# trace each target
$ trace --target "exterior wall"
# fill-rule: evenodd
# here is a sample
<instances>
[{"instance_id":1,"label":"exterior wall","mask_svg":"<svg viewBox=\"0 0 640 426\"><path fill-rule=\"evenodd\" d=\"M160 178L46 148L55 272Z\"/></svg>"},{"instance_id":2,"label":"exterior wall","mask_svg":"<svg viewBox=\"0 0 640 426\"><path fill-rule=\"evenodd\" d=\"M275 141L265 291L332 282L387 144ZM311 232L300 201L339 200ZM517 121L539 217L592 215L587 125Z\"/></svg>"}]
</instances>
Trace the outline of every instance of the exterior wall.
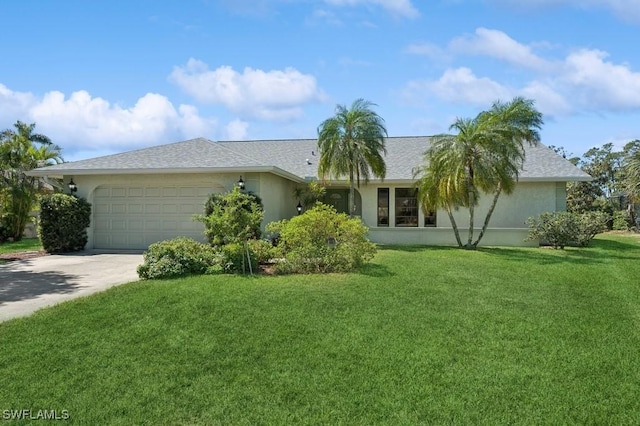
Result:
<instances>
[{"instance_id":1,"label":"exterior wall","mask_svg":"<svg viewBox=\"0 0 640 426\"><path fill-rule=\"evenodd\" d=\"M446 211L437 211L437 227L424 227L424 213L419 209L419 227L395 227L395 188L410 188L412 184L382 184L362 185L357 191L362 201L362 220L370 229L369 236L373 242L388 244L410 244L455 245L456 243ZM490 223L489 228L481 243L485 245L534 245L536 242L523 242L528 233L526 219L546 211L566 210L566 193L565 184L561 182L520 182L512 195L501 195ZM211 187L211 192L226 192L235 186L240 176L236 174L151 174L147 175L93 175L72 177L78 187L77 195L93 203L96 188L102 185L121 185L178 186L199 185ZM293 190L299 184L269 173L249 173L243 176L247 191L251 191L260 196L265 208L263 227L270 222L295 216L297 202ZM377 227L377 188L390 188L389 214L390 225L386 227ZM480 230L491 200L491 196L483 196L476 210L476 235ZM462 209L454 214L462 239L466 240L468 220L468 210ZM94 248L94 222L92 213L92 223L88 231L89 240L87 248ZM64 176L65 184L70 180L70 176Z\"/></svg>"},{"instance_id":2,"label":"exterior wall","mask_svg":"<svg viewBox=\"0 0 640 426\"><path fill-rule=\"evenodd\" d=\"M494 245L515 246L536 245L535 241L524 242L528 234L527 219L546 211L562 211L566 209L566 192L564 183L548 182L521 182L511 195L501 195L494 211L487 231L482 240L480 245ZM418 227L395 227L395 188L411 188L410 184L374 184L360 187L363 203L362 221L370 228L369 236L372 241L385 244L410 244L457 245L448 216L444 210L437 211L437 227L424 227L424 212L419 208ZM377 188L390 188L389 214L390 227L377 227ZM475 208L474 233L476 238L481 228L493 197L485 195L481 197L479 205ZM459 229L461 238L465 243L468 233L468 209L461 209L453 214Z\"/></svg>"},{"instance_id":3,"label":"exterior wall","mask_svg":"<svg viewBox=\"0 0 640 426\"><path fill-rule=\"evenodd\" d=\"M107 185L126 185L171 187L172 186L204 186L211 187L211 193L226 192L232 190L240 178L240 174L151 174L147 175L93 175L73 176L74 181L78 187L77 196L86 198L88 202L94 204L96 188ZM253 192L261 197L265 210L265 216L262 228L269 222L291 217L296 214L296 203L293 194L294 183L288 180L269 173L248 173L242 175L246 190ZM87 231L88 235L87 249L94 248L94 236L95 226L94 213L92 209L91 224ZM71 176L64 176L64 182L68 183ZM207 199L202 199L203 206Z\"/></svg>"},{"instance_id":4,"label":"exterior wall","mask_svg":"<svg viewBox=\"0 0 640 426\"><path fill-rule=\"evenodd\" d=\"M270 222L292 217L297 214L296 208L298 201L294 196L294 190L297 186L294 182L272 174L263 173L259 175L259 185L257 188L256 193L260 195L264 206L264 217L262 229Z\"/></svg>"}]
</instances>

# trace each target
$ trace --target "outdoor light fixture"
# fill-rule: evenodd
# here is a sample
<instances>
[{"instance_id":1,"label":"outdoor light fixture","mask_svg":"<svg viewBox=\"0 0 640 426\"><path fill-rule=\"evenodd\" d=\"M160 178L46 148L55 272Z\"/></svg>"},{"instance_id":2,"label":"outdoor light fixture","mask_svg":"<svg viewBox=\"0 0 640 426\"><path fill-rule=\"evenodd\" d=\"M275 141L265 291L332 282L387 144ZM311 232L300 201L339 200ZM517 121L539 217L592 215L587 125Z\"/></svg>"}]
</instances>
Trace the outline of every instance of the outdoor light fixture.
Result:
<instances>
[{"instance_id":1,"label":"outdoor light fixture","mask_svg":"<svg viewBox=\"0 0 640 426\"><path fill-rule=\"evenodd\" d=\"M303 207L299 201L296 207L296 209L299 216L302 213Z\"/></svg>"},{"instance_id":2,"label":"outdoor light fixture","mask_svg":"<svg viewBox=\"0 0 640 426\"><path fill-rule=\"evenodd\" d=\"M245 186L245 183L241 175L240 178L238 182L238 186L240 190L244 190Z\"/></svg>"},{"instance_id":3,"label":"outdoor light fixture","mask_svg":"<svg viewBox=\"0 0 640 426\"><path fill-rule=\"evenodd\" d=\"M76 192L77 190L77 186L74 182L72 177L69 183L68 182L68 187L70 191L72 194Z\"/></svg>"}]
</instances>

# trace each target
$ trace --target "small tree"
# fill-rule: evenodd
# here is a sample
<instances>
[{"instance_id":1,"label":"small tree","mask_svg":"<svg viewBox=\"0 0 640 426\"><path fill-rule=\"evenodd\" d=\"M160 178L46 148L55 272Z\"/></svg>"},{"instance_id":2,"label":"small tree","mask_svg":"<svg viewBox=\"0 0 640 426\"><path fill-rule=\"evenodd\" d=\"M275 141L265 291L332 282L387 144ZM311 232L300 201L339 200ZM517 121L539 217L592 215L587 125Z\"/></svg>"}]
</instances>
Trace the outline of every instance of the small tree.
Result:
<instances>
[{"instance_id":1,"label":"small tree","mask_svg":"<svg viewBox=\"0 0 640 426\"><path fill-rule=\"evenodd\" d=\"M248 240L260 237L260 225L264 217L263 210L258 197L252 194L243 193L236 187L230 192L224 195L215 194L211 196L205 207L205 214L194 217L205 224L205 234L211 245L220 246L231 243L241 244L249 262L249 269L252 274L251 261L247 244ZM243 256L243 272L245 272L245 260Z\"/></svg>"},{"instance_id":2,"label":"small tree","mask_svg":"<svg viewBox=\"0 0 640 426\"><path fill-rule=\"evenodd\" d=\"M299 187L294 190L294 197L299 200L305 211L313 206L318 202L322 200L326 193L326 187L320 183L316 181L312 181L303 187Z\"/></svg>"},{"instance_id":3,"label":"small tree","mask_svg":"<svg viewBox=\"0 0 640 426\"><path fill-rule=\"evenodd\" d=\"M43 193L44 183L40 177L27 176L26 172L35 168L61 162L61 148L51 142L47 136L35 133L35 123L29 125L18 120L14 125L14 129L8 129L0 132L0 226L9 237L16 241L21 239L26 225L30 219L29 215L36 203L39 194Z\"/></svg>"}]
</instances>

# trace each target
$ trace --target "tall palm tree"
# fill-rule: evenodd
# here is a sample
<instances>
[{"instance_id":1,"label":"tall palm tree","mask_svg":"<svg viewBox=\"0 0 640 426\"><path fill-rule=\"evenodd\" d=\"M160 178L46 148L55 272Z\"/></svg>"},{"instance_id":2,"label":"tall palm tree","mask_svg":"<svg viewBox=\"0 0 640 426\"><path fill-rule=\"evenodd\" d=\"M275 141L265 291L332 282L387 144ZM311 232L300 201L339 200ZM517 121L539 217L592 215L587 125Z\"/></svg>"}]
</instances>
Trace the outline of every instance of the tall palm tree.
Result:
<instances>
[{"instance_id":1,"label":"tall palm tree","mask_svg":"<svg viewBox=\"0 0 640 426\"><path fill-rule=\"evenodd\" d=\"M509 103L495 102L490 110L482 112L473 119L457 119L449 128L458 132L454 135L440 135L433 137L432 143L425 155L425 165L419 170L417 183L419 200L423 209L444 208L448 212L459 246L463 246L451 210L461 207L467 208L469 213L469 224L467 241L464 248L475 249L485 233L500 195L504 192L510 194L515 188L525 157L525 141L533 144L539 141L539 130L543 123L542 114L535 109L532 100L516 97ZM478 237L474 242L474 221L475 209L481 193L494 195Z\"/></svg>"},{"instance_id":2,"label":"tall palm tree","mask_svg":"<svg viewBox=\"0 0 640 426\"><path fill-rule=\"evenodd\" d=\"M35 133L35 124L26 124L18 120L14 126L16 130L8 129L0 133L0 167L1 197L3 225L9 229L10 235L14 240L20 240L29 219L29 215L37 200L38 194L42 192L44 185L42 178L27 176L26 172L35 168L62 162L61 148L53 143L47 136Z\"/></svg>"},{"instance_id":3,"label":"tall palm tree","mask_svg":"<svg viewBox=\"0 0 640 426\"><path fill-rule=\"evenodd\" d=\"M640 198L640 150L637 150L628 154L623 163L624 179L623 184L630 201L627 207L630 223L633 227L636 223L636 218L633 203L637 202Z\"/></svg>"},{"instance_id":4,"label":"tall palm tree","mask_svg":"<svg viewBox=\"0 0 640 426\"><path fill-rule=\"evenodd\" d=\"M355 185L360 186L361 178L366 184L372 176L384 179L386 172L386 166L383 155L386 154L385 141L387 134L383 119L371 109L375 104L363 99L357 99L348 109L343 105L337 105L334 116L322 122L318 129L318 149L320 153L318 168L319 175L324 179L327 175L337 178L347 177L350 185L349 204L349 211L352 216L355 212Z\"/></svg>"}]
</instances>

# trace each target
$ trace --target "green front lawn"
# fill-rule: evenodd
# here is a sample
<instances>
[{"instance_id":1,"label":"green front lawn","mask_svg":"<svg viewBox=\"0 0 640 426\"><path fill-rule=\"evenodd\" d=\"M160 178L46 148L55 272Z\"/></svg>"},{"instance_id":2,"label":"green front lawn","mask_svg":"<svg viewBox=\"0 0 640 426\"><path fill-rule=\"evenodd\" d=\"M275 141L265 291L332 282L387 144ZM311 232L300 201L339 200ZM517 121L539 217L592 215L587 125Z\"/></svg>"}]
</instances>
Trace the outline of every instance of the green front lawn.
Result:
<instances>
[{"instance_id":1,"label":"green front lawn","mask_svg":"<svg viewBox=\"0 0 640 426\"><path fill-rule=\"evenodd\" d=\"M38 238L25 238L20 241L16 242L6 242L0 245L0 254L5 254L22 252L29 251L35 251L42 250L42 246Z\"/></svg>"},{"instance_id":2,"label":"green front lawn","mask_svg":"<svg viewBox=\"0 0 640 426\"><path fill-rule=\"evenodd\" d=\"M0 324L0 409L67 410L73 421L83 424L451 424L638 424L640 407L640 240L623 235L598 238L591 249L486 248L473 252L450 248L384 248L361 274L263 277L218 276L134 283L42 311L28 318Z\"/></svg>"}]
</instances>

